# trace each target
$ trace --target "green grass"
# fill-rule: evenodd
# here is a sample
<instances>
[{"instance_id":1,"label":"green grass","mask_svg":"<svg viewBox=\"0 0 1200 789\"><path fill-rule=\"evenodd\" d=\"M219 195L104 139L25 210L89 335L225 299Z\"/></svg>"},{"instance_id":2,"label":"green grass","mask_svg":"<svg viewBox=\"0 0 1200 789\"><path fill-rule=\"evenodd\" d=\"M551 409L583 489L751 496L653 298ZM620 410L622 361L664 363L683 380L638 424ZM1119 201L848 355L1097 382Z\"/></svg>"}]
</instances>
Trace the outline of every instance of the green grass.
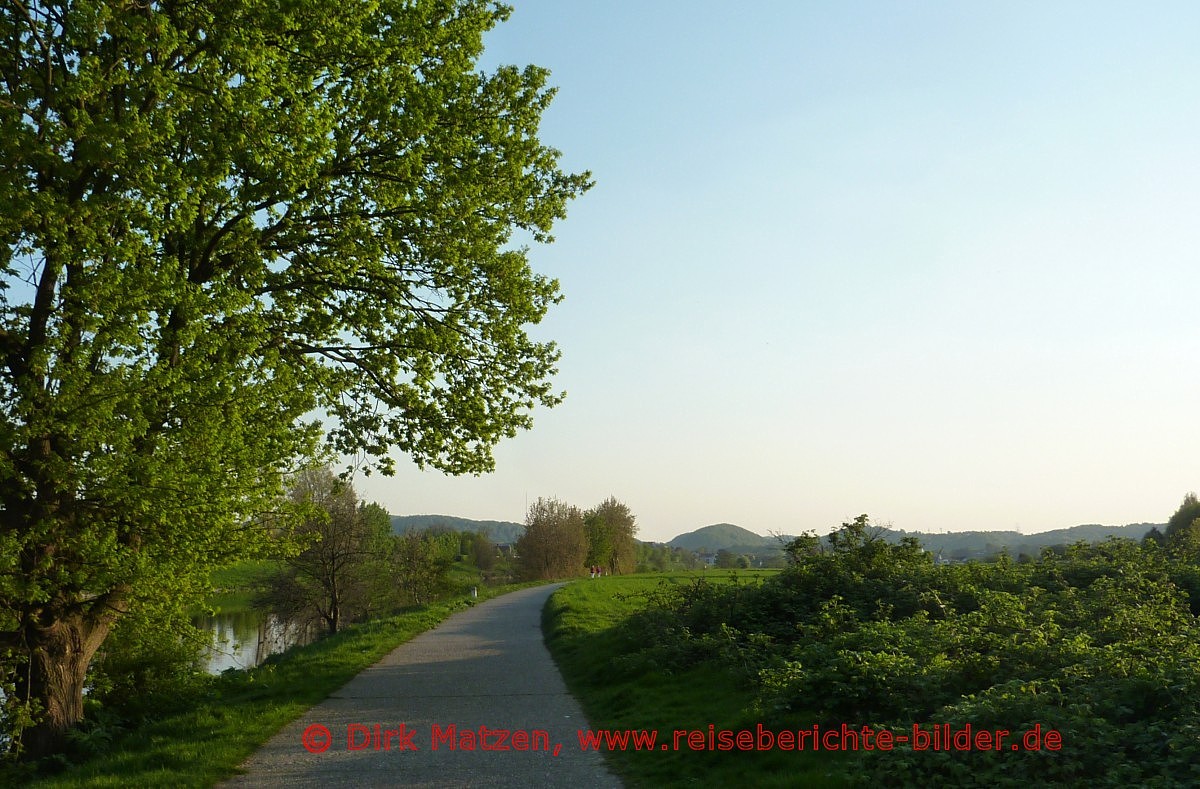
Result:
<instances>
[{"instance_id":1,"label":"green grass","mask_svg":"<svg viewBox=\"0 0 1200 789\"><path fill-rule=\"evenodd\" d=\"M250 560L239 562L214 571L210 577L215 592L207 601L207 607L221 613L236 613L250 610L254 596L265 581L280 569L281 563L277 560Z\"/></svg>"},{"instance_id":2,"label":"green grass","mask_svg":"<svg viewBox=\"0 0 1200 789\"><path fill-rule=\"evenodd\" d=\"M646 605L645 595L664 583L690 583L699 576L716 583L730 580L730 573L710 570L703 573L671 573L638 575L574 582L555 593L546 606L544 624L548 644L572 692L580 699L593 729L657 729L660 744L676 729L752 729L761 721L768 729L803 728L813 723L800 717L766 722L753 710L753 693L711 662L672 673L660 667L647 670L622 658L640 648L617 625ZM842 780L828 775L840 762L824 752L660 750L650 751L629 750L605 752L611 768L631 786L665 787L726 786L844 786ZM738 582L753 582L775 571L737 571Z\"/></svg>"},{"instance_id":3,"label":"green grass","mask_svg":"<svg viewBox=\"0 0 1200 789\"><path fill-rule=\"evenodd\" d=\"M192 688L157 704L155 717L132 731L106 730L101 722L88 734L97 755L58 774L33 781L28 785L45 789L77 787L207 787L234 774L237 766L276 732L399 645L473 603L461 595L451 600L414 608L396 616L351 627L338 634L272 658L256 669L202 679ZM522 584L479 589L479 601L534 584ZM19 776L0 775L0 785Z\"/></svg>"}]
</instances>

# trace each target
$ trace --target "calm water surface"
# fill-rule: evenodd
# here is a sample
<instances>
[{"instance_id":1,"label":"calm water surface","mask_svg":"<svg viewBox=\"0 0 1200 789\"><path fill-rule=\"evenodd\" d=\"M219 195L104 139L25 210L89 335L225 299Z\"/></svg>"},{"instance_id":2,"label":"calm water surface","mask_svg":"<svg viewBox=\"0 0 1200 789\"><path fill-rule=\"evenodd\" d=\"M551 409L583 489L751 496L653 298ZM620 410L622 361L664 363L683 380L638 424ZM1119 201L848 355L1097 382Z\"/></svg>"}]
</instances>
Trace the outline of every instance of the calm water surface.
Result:
<instances>
[{"instance_id":1,"label":"calm water surface","mask_svg":"<svg viewBox=\"0 0 1200 789\"><path fill-rule=\"evenodd\" d=\"M294 645L311 643L315 636L311 629L284 620L274 614L252 611L246 611L199 618L195 622L197 628L210 634L210 645L203 659L204 670L211 674L218 674L228 669L245 669L260 665L268 656L281 652Z\"/></svg>"}]
</instances>

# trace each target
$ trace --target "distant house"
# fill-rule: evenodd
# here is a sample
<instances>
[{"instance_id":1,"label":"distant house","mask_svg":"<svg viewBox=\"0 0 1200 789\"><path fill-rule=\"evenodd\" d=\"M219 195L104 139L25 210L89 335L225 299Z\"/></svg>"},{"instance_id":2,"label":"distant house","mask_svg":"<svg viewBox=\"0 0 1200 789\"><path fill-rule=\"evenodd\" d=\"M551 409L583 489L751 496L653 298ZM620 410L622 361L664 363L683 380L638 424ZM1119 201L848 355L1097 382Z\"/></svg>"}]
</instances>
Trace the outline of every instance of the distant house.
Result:
<instances>
[{"instance_id":1,"label":"distant house","mask_svg":"<svg viewBox=\"0 0 1200 789\"><path fill-rule=\"evenodd\" d=\"M716 553L701 552L698 555L703 564L708 567L712 567L716 565L717 557Z\"/></svg>"}]
</instances>

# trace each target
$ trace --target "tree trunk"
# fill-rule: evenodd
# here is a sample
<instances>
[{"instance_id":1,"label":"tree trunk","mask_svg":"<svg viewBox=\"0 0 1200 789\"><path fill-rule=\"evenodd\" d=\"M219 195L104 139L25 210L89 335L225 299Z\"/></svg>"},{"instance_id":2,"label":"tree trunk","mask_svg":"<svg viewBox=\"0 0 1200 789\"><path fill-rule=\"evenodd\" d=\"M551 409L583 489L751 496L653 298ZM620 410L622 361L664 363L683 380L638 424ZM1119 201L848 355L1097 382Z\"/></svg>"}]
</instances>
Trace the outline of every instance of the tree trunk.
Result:
<instances>
[{"instance_id":1,"label":"tree trunk","mask_svg":"<svg viewBox=\"0 0 1200 789\"><path fill-rule=\"evenodd\" d=\"M88 667L92 658L111 628L112 618L75 613L61 618L48 625L31 624L24 631L28 662L21 667L16 686L18 698L31 700L37 706L36 723L21 734L23 757L35 759L61 751L68 731L83 719L83 692Z\"/></svg>"},{"instance_id":2,"label":"tree trunk","mask_svg":"<svg viewBox=\"0 0 1200 789\"><path fill-rule=\"evenodd\" d=\"M341 609L340 602L336 597L331 600L331 605L329 614L327 621L330 635L338 633L340 629L341 619Z\"/></svg>"}]
</instances>

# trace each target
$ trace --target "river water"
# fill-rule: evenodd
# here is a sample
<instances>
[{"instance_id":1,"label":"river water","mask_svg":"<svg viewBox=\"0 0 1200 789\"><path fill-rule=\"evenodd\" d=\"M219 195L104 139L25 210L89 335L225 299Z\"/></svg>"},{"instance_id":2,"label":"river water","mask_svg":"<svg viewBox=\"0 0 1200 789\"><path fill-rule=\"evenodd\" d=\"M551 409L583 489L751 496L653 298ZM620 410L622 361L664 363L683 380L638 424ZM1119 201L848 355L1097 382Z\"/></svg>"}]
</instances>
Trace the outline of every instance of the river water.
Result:
<instances>
[{"instance_id":1,"label":"river water","mask_svg":"<svg viewBox=\"0 0 1200 789\"><path fill-rule=\"evenodd\" d=\"M260 665L268 656L284 651L293 645L310 643L316 637L312 629L286 621L275 615L256 611L246 611L200 618L194 622L197 628L210 635L210 646L203 658L203 669L210 674L218 674L229 669L246 669Z\"/></svg>"}]
</instances>

